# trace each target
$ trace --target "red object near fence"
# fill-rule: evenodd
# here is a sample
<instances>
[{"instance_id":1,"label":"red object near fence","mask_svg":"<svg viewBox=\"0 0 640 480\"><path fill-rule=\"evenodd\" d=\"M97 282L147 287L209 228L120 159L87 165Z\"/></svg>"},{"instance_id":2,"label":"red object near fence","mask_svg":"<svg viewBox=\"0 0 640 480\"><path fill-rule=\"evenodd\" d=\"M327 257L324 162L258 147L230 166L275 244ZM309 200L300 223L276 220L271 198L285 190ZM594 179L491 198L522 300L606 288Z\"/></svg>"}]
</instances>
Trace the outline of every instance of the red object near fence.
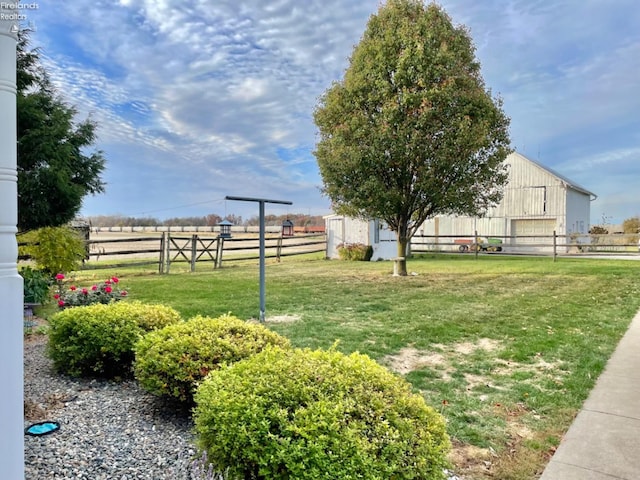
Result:
<instances>
[{"instance_id":1,"label":"red object near fence","mask_svg":"<svg viewBox=\"0 0 640 480\"><path fill-rule=\"evenodd\" d=\"M323 226L294 226L294 233L325 233L325 227Z\"/></svg>"}]
</instances>

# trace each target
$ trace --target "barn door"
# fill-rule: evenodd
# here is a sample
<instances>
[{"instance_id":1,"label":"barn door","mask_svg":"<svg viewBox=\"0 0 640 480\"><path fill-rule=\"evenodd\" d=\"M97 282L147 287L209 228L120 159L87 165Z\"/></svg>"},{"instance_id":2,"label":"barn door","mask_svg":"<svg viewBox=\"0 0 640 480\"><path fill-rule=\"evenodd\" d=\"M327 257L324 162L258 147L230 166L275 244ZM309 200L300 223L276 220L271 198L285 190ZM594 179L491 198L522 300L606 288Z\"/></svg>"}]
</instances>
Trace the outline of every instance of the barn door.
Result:
<instances>
[{"instance_id":1,"label":"barn door","mask_svg":"<svg viewBox=\"0 0 640 480\"><path fill-rule=\"evenodd\" d=\"M344 218L342 217L328 219L327 232L327 258L338 258L337 246L342 243L344 243Z\"/></svg>"},{"instance_id":2,"label":"barn door","mask_svg":"<svg viewBox=\"0 0 640 480\"><path fill-rule=\"evenodd\" d=\"M555 219L525 219L521 220L512 220L511 231L514 238L512 243L519 245L528 245L532 246L539 245L549 245L553 244L553 233L556 223ZM539 236L545 236L543 239Z\"/></svg>"}]
</instances>

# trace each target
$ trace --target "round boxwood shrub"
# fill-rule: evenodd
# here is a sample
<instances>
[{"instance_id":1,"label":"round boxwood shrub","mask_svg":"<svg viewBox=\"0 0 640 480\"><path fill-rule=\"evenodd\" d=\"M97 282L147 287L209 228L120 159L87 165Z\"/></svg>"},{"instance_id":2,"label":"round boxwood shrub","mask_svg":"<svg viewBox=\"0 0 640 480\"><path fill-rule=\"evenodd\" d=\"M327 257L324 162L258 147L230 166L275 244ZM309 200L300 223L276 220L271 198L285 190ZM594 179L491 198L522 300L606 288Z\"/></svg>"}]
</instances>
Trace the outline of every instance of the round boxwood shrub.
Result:
<instances>
[{"instance_id":1,"label":"round boxwood shrub","mask_svg":"<svg viewBox=\"0 0 640 480\"><path fill-rule=\"evenodd\" d=\"M120 376L129 374L134 356L133 349L136 342L145 332L181 321L180 314L172 308L162 305L153 305L136 302L120 302L108 304L96 304L85 306L68 308L57 313L50 318L48 353L58 371L74 376Z\"/></svg>"},{"instance_id":2,"label":"round boxwood shrub","mask_svg":"<svg viewBox=\"0 0 640 480\"><path fill-rule=\"evenodd\" d=\"M371 480L406 479L442 479L447 465L446 456L450 446L443 418L418 395L412 393L409 384L364 355L355 353L348 356L335 351L286 350L270 348L248 359L211 373L200 385L195 395L194 421L200 447L205 451L217 471L230 471L230 477L272 480L293 479L367 479Z\"/></svg>"},{"instance_id":3,"label":"round boxwood shrub","mask_svg":"<svg viewBox=\"0 0 640 480\"><path fill-rule=\"evenodd\" d=\"M145 333L163 328L169 325L175 324L183 321L181 314L171 307L159 304L149 305L134 301L132 302L121 302L115 307L116 311L129 312L135 318L138 325Z\"/></svg>"},{"instance_id":4,"label":"round boxwood shrub","mask_svg":"<svg viewBox=\"0 0 640 480\"><path fill-rule=\"evenodd\" d=\"M249 323L229 315L216 318L197 316L184 323L172 325L145 335L135 347L134 373L141 386L155 395L174 397L183 402L192 402L194 391L198 383L212 370L219 368L222 363L232 363L246 358L261 351L268 345L289 347L289 340L259 324Z\"/></svg>"}]
</instances>

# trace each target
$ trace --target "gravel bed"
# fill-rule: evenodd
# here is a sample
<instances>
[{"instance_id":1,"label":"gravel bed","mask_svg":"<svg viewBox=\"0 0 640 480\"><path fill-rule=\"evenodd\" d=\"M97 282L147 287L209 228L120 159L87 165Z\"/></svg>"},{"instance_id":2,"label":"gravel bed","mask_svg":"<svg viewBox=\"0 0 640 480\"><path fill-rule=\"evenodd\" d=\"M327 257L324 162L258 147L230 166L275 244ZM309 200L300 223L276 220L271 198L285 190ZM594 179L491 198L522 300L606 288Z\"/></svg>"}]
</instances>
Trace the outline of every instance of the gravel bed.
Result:
<instances>
[{"instance_id":1,"label":"gravel bed","mask_svg":"<svg viewBox=\"0 0 640 480\"><path fill-rule=\"evenodd\" d=\"M24 349L25 428L38 421L55 421L60 423L60 431L40 437L25 436L25 478L42 479L93 479L98 480L187 479L192 478L188 471L196 451L192 431L193 425L188 411L178 409L141 390L134 381L117 382L113 381L74 379L55 374L49 359L45 355L46 337L25 340Z\"/></svg>"},{"instance_id":2,"label":"gravel bed","mask_svg":"<svg viewBox=\"0 0 640 480\"><path fill-rule=\"evenodd\" d=\"M86 380L67 377L54 373L51 361L45 354L46 336L34 336L24 341L24 374L25 428L39 421L55 421L60 423L60 430L40 437L25 436L25 479L146 480L222 480L222 476L206 471L202 462L197 459L192 430L193 424L188 412L145 392L133 381ZM447 472L447 480L463 480L451 472Z\"/></svg>"}]
</instances>

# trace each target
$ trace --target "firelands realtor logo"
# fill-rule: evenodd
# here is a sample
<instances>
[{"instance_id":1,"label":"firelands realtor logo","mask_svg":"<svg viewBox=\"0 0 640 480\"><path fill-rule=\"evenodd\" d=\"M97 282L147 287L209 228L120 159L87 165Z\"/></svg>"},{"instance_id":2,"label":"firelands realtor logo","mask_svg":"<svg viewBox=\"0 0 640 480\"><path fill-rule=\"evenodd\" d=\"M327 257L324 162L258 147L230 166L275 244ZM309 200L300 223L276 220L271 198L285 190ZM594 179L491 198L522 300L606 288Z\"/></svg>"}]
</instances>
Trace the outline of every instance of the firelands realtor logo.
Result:
<instances>
[{"instance_id":1,"label":"firelands realtor logo","mask_svg":"<svg viewBox=\"0 0 640 480\"><path fill-rule=\"evenodd\" d=\"M13 22L9 29L11 34L15 34L19 32L19 22L25 22L27 19L27 11L39 10L39 3L1 2L0 2L0 21L6 21Z\"/></svg>"},{"instance_id":2,"label":"firelands realtor logo","mask_svg":"<svg viewBox=\"0 0 640 480\"><path fill-rule=\"evenodd\" d=\"M26 12L30 10L35 10L39 9L39 5L36 3L20 3L0 2L0 20L11 21L16 22L21 21L25 21L27 18Z\"/></svg>"}]
</instances>

